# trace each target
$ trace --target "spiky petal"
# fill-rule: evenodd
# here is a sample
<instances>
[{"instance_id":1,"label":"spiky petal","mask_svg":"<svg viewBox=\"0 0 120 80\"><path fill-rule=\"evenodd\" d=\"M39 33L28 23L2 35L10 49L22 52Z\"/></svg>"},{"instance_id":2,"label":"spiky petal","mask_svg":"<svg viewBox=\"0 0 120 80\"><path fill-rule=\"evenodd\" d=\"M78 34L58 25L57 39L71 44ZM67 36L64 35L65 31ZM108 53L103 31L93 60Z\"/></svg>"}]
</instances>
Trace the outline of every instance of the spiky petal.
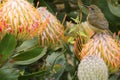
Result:
<instances>
[{"instance_id":1,"label":"spiky petal","mask_svg":"<svg viewBox=\"0 0 120 80\"><path fill-rule=\"evenodd\" d=\"M19 40L23 40L31 38L37 35L38 28L40 28L39 26L42 24L40 23L41 21L39 14L35 8L29 3L25 0L8 0L4 2L0 8L0 21L4 22L7 24L2 29L4 30L0 32L2 33L3 32L11 33L14 34L17 38ZM41 32L40 29L39 32Z\"/></svg>"},{"instance_id":2,"label":"spiky petal","mask_svg":"<svg viewBox=\"0 0 120 80\"><path fill-rule=\"evenodd\" d=\"M53 46L59 44L61 44L62 40L65 40L64 32L64 28L62 24L58 21L56 17L51 14L45 7L40 7L36 10L38 10L39 14L42 18L42 23L43 23L46 25L42 27L44 27L44 32L43 30L42 35L41 33L39 37L40 39L39 38L40 44L42 44L42 46L47 46L51 44Z\"/></svg>"},{"instance_id":3,"label":"spiky petal","mask_svg":"<svg viewBox=\"0 0 120 80\"><path fill-rule=\"evenodd\" d=\"M86 56L88 55L95 54L102 57L105 62L106 63L108 67L110 72L113 73L117 71L118 71L118 70L120 67L120 46L119 48L118 44L115 39L114 39L109 35L105 33L99 33L101 34L96 34L93 38L88 41L88 43L84 44L82 48L81 52L76 53L80 60ZM75 50L79 51L78 49L79 45L76 45L75 48L76 48ZM77 40L76 43L77 43L81 40Z\"/></svg>"},{"instance_id":4,"label":"spiky petal","mask_svg":"<svg viewBox=\"0 0 120 80\"><path fill-rule=\"evenodd\" d=\"M106 65L103 60L104 59L102 59L99 57L95 55L90 55L85 57L84 57L78 67L78 79L81 80L108 80L108 69Z\"/></svg>"}]
</instances>

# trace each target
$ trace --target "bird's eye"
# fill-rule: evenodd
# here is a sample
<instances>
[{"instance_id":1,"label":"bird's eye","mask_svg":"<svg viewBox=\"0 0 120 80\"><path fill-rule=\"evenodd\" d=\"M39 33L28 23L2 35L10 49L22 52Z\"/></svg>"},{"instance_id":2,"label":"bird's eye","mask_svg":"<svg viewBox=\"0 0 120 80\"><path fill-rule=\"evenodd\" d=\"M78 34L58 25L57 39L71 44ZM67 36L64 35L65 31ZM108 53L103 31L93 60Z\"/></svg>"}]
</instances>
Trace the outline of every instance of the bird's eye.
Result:
<instances>
[{"instance_id":1,"label":"bird's eye","mask_svg":"<svg viewBox=\"0 0 120 80\"><path fill-rule=\"evenodd\" d=\"M92 8L90 9L94 11L96 9Z\"/></svg>"}]
</instances>

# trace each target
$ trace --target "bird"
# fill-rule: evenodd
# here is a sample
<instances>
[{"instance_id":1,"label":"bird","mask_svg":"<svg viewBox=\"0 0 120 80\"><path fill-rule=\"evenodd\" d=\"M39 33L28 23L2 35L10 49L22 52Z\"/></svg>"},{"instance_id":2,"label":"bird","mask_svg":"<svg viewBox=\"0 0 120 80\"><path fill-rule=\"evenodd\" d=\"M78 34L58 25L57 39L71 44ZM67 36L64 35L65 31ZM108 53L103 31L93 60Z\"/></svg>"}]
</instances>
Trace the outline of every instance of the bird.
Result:
<instances>
[{"instance_id":1,"label":"bird","mask_svg":"<svg viewBox=\"0 0 120 80\"><path fill-rule=\"evenodd\" d=\"M109 24L103 13L100 8L99 8L95 5L89 5L91 6L87 6L88 10L87 21L91 26L91 29L96 33L106 32L112 34L112 33L109 29Z\"/></svg>"}]
</instances>

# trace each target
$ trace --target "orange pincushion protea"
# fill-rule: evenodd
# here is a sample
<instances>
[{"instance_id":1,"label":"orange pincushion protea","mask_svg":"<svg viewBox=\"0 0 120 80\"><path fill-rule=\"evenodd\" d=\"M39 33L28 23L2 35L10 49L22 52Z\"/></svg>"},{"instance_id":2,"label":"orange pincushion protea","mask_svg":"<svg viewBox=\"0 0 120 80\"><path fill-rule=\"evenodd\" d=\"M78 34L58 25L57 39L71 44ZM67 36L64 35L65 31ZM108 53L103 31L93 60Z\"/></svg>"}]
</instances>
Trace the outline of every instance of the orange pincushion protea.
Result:
<instances>
[{"instance_id":1,"label":"orange pincushion protea","mask_svg":"<svg viewBox=\"0 0 120 80\"><path fill-rule=\"evenodd\" d=\"M4 26L7 26L6 22L2 21L0 23L0 41L2 38L6 33L7 32L3 31L6 27Z\"/></svg>"},{"instance_id":2,"label":"orange pincushion protea","mask_svg":"<svg viewBox=\"0 0 120 80\"><path fill-rule=\"evenodd\" d=\"M0 25L0 33L11 33L16 36L17 39L20 40L24 40L32 38L38 34L37 31L38 33L38 28L40 28L41 24L41 22L40 24L41 20L39 14L35 8L25 0L8 0L6 1L1 5L0 10L0 21L5 23L4 27L1 27ZM39 32L41 32L40 29L39 30ZM4 35L0 35L1 37Z\"/></svg>"},{"instance_id":3,"label":"orange pincushion protea","mask_svg":"<svg viewBox=\"0 0 120 80\"><path fill-rule=\"evenodd\" d=\"M105 62L106 63L108 67L110 72L112 73L118 71L118 70L120 67L120 47L119 47L117 42L109 35L105 33L100 33L102 34L97 34L85 44L82 46L80 44L79 44L81 40L79 39L81 38L77 38L75 43L74 46L76 54L76 55L80 60L86 56L90 55L95 54L102 57ZM81 48L82 47L82 50Z\"/></svg>"},{"instance_id":4,"label":"orange pincushion protea","mask_svg":"<svg viewBox=\"0 0 120 80\"><path fill-rule=\"evenodd\" d=\"M65 40L64 32L63 25L58 21L56 17L51 14L45 7L40 7L36 10L38 10L40 17L41 15L42 21L45 25L46 24L44 27L44 32L43 30L42 34L39 35L39 40L41 45L43 46L47 46L51 44L58 45L56 44L61 44L61 41L64 40Z\"/></svg>"}]
</instances>

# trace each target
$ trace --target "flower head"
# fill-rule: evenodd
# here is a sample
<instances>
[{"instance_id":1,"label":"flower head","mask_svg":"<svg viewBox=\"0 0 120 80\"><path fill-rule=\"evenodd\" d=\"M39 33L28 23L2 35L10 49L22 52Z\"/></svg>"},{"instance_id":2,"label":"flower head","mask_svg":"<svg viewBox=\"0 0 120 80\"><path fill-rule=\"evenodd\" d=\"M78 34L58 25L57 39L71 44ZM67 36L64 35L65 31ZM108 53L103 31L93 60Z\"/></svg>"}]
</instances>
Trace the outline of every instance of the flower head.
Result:
<instances>
[{"instance_id":1,"label":"flower head","mask_svg":"<svg viewBox=\"0 0 120 80\"><path fill-rule=\"evenodd\" d=\"M8 0L4 2L0 8L0 22L4 22L6 25L4 27L0 27L1 28L0 33L7 32L5 33L10 33L14 35L15 35L18 40L23 40L32 38L37 35L38 28L40 28L41 22L40 24L41 20L40 17L36 9L29 3L25 0ZM41 33L40 29L39 30Z\"/></svg>"},{"instance_id":2,"label":"flower head","mask_svg":"<svg viewBox=\"0 0 120 80\"><path fill-rule=\"evenodd\" d=\"M39 36L39 41L42 46L47 46L51 44L52 44L52 47L54 45L61 44L63 39L64 41L65 39L64 32L64 28L62 24L58 21L58 19L54 16L44 7L40 7L36 10L38 10L39 14L42 18L42 23L44 23L44 26L41 27L43 27L43 31Z\"/></svg>"},{"instance_id":3,"label":"flower head","mask_svg":"<svg viewBox=\"0 0 120 80\"><path fill-rule=\"evenodd\" d=\"M85 57L84 57L80 63L78 67L78 79L81 80L108 80L108 69L102 58L99 57L95 55L90 55Z\"/></svg>"},{"instance_id":4,"label":"flower head","mask_svg":"<svg viewBox=\"0 0 120 80\"><path fill-rule=\"evenodd\" d=\"M86 56L90 55L95 54L103 58L103 59L107 65L109 69L110 72L112 73L118 71L118 70L120 67L120 46L119 48L118 44L115 39L114 39L109 35L105 33L99 33L101 34L97 34L85 44L83 45L81 51L79 49L79 44L76 43L79 43L80 40L78 38L76 41L75 49L77 53L76 53L78 57L80 60L84 58Z\"/></svg>"}]
</instances>

